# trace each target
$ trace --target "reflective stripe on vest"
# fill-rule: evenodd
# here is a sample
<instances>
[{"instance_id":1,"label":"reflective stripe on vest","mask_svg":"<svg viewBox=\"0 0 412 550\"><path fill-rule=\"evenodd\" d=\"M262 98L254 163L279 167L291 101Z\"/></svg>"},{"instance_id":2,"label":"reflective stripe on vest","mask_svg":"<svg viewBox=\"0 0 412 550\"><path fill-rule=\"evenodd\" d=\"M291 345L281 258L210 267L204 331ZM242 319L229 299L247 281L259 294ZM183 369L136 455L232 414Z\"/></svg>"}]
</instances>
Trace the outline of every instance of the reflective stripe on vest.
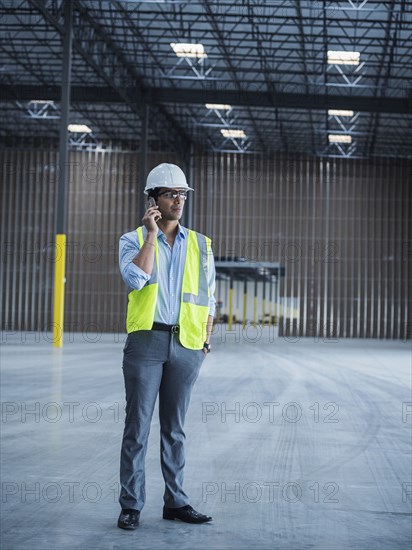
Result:
<instances>
[{"instance_id":1,"label":"reflective stripe on vest","mask_svg":"<svg viewBox=\"0 0 412 550\"><path fill-rule=\"evenodd\" d=\"M210 292L208 284L209 255L211 254L211 240L207 237L192 230L188 230L187 252L183 276L179 321L180 328L179 335L180 343L185 347L191 349L201 349L206 338L206 327L209 311L209 302ZM158 278L159 268L158 243L156 238L155 246L156 261L154 265L152 274L149 280L141 290L132 290L129 294L126 325L128 333L140 330L150 330L153 324L158 292ZM140 248L144 241L142 227L138 227L137 232Z\"/></svg>"}]
</instances>

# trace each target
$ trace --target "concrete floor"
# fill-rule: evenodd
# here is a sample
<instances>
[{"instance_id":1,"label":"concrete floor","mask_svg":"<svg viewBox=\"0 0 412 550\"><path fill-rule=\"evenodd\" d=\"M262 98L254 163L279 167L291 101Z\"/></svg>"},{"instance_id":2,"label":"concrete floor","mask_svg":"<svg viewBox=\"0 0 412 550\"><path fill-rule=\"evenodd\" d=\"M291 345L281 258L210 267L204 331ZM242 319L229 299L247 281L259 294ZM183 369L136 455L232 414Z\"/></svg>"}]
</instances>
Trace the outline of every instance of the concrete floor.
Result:
<instances>
[{"instance_id":1,"label":"concrete floor","mask_svg":"<svg viewBox=\"0 0 412 550\"><path fill-rule=\"evenodd\" d=\"M185 488L195 508L214 517L213 523L199 526L161 520L163 486L159 464L158 419L155 411L147 456L147 501L138 531L126 532L115 527L118 515L118 474L124 403L121 361L123 342L115 335L96 336L76 334L68 335L63 351L53 349L44 334L2 334L1 364L2 404L2 549L164 549L383 549L409 549L412 540L411 513L412 484L411 461L412 418L411 342L363 340L317 341L305 338L293 342L263 334L256 342L250 330L247 337L219 334L214 337L212 354L206 358L196 385L186 423L187 447Z\"/></svg>"}]
</instances>

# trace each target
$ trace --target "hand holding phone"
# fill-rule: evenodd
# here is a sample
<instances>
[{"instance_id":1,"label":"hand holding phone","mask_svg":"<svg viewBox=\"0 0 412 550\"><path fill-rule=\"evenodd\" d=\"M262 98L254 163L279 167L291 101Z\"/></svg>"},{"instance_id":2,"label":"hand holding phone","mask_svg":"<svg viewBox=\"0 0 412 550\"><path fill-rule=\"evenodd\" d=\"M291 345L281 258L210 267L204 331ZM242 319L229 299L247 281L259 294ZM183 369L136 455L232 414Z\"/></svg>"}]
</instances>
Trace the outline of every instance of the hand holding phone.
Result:
<instances>
[{"instance_id":1,"label":"hand holding phone","mask_svg":"<svg viewBox=\"0 0 412 550\"><path fill-rule=\"evenodd\" d=\"M146 210L142 220L143 224L149 232L153 232L157 233L158 229L157 222L162 217L155 200L153 197L149 197L146 204Z\"/></svg>"},{"instance_id":2,"label":"hand holding phone","mask_svg":"<svg viewBox=\"0 0 412 550\"><path fill-rule=\"evenodd\" d=\"M148 208L156 206L156 202L154 198L153 197L149 197L146 204L146 209L148 209Z\"/></svg>"}]
</instances>

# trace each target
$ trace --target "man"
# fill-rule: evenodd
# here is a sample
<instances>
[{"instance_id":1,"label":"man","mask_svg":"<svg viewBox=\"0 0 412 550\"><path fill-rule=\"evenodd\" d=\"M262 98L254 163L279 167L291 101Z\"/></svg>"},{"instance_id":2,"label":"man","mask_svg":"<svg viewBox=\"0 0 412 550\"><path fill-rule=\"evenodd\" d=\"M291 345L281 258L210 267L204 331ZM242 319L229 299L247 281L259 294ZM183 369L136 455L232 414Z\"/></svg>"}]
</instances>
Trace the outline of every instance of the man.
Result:
<instances>
[{"instance_id":1,"label":"man","mask_svg":"<svg viewBox=\"0 0 412 550\"><path fill-rule=\"evenodd\" d=\"M159 395L159 410L161 445L161 466L165 484L163 518L171 520L178 519L190 523L203 523L213 519L196 511L190 506L188 497L183 490L184 450L184 422L192 388L198 376L201 365L210 348L210 337L215 309L215 271L210 239L179 224L188 191L194 191L188 185L183 171L177 165L162 163L148 174L145 190L153 206L149 205L142 220L143 226L121 237L119 265L123 279L129 288L127 318L127 340L124 348L123 367L126 395L126 418L122 444L120 473L121 489L119 501L122 508L117 526L124 529L136 529L139 523L140 512L145 502L145 472L144 463L151 420L157 395Z\"/></svg>"}]
</instances>

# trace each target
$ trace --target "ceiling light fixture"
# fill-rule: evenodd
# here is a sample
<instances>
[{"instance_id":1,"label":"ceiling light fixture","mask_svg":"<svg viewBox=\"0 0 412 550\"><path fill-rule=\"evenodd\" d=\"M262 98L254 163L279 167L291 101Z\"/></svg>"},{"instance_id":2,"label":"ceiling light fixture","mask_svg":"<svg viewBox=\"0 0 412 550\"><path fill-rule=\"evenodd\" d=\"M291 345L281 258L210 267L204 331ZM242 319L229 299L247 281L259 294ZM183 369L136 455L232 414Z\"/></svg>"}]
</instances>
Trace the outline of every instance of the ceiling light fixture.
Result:
<instances>
[{"instance_id":1,"label":"ceiling light fixture","mask_svg":"<svg viewBox=\"0 0 412 550\"><path fill-rule=\"evenodd\" d=\"M245 132L243 130L237 129L221 129L221 131L222 135L226 138L246 138Z\"/></svg>"},{"instance_id":2,"label":"ceiling light fixture","mask_svg":"<svg viewBox=\"0 0 412 550\"><path fill-rule=\"evenodd\" d=\"M205 106L207 109L220 110L228 110L232 109L232 106L227 104L216 104L209 103L205 104Z\"/></svg>"},{"instance_id":3,"label":"ceiling light fixture","mask_svg":"<svg viewBox=\"0 0 412 550\"><path fill-rule=\"evenodd\" d=\"M52 104L55 102L52 100L30 100L30 103L37 104Z\"/></svg>"},{"instance_id":4,"label":"ceiling light fixture","mask_svg":"<svg viewBox=\"0 0 412 550\"><path fill-rule=\"evenodd\" d=\"M352 137L351 135L339 134L329 134L328 137L330 143L352 143Z\"/></svg>"},{"instance_id":5,"label":"ceiling light fixture","mask_svg":"<svg viewBox=\"0 0 412 550\"><path fill-rule=\"evenodd\" d=\"M207 55L202 44L186 43L170 43L170 45L174 51L177 57L192 58L206 58Z\"/></svg>"},{"instance_id":6,"label":"ceiling light fixture","mask_svg":"<svg viewBox=\"0 0 412 550\"><path fill-rule=\"evenodd\" d=\"M87 125L81 124L69 124L67 128L69 132L76 133L91 133L92 131Z\"/></svg>"},{"instance_id":7,"label":"ceiling light fixture","mask_svg":"<svg viewBox=\"0 0 412 550\"><path fill-rule=\"evenodd\" d=\"M343 65L359 65L360 59L360 53L352 51L342 51L328 50L327 54L328 58L328 64Z\"/></svg>"},{"instance_id":8,"label":"ceiling light fixture","mask_svg":"<svg viewBox=\"0 0 412 550\"><path fill-rule=\"evenodd\" d=\"M343 110L333 109L329 109L328 111L328 115L333 116L342 116L353 117L354 115L354 111L350 110Z\"/></svg>"}]
</instances>

